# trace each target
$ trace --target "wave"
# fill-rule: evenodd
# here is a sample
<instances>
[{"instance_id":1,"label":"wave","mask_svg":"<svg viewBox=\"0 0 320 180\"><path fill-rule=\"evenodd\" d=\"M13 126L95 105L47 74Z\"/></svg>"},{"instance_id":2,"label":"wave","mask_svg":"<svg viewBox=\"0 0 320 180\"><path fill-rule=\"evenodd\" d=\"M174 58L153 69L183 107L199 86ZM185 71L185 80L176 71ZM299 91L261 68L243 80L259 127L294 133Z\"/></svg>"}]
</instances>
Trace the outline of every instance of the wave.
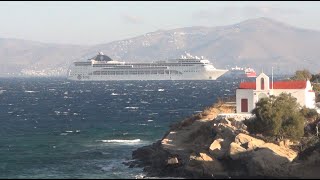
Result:
<instances>
[{"instance_id":1,"label":"wave","mask_svg":"<svg viewBox=\"0 0 320 180\"><path fill-rule=\"evenodd\" d=\"M129 140L117 139L113 139L111 140L96 140L99 142L114 143L135 143L140 142L140 139Z\"/></svg>"},{"instance_id":2,"label":"wave","mask_svg":"<svg viewBox=\"0 0 320 180\"><path fill-rule=\"evenodd\" d=\"M125 109L139 109L139 107L125 107Z\"/></svg>"},{"instance_id":3,"label":"wave","mask_svg":"<svg viewBox=\"0 0 320 180\"><path fill-rule=\"evenodd\" d=\"M28 90L24 92L29 93L35 93L40 91L28 91Z\"/></svg>"}]
</instances>

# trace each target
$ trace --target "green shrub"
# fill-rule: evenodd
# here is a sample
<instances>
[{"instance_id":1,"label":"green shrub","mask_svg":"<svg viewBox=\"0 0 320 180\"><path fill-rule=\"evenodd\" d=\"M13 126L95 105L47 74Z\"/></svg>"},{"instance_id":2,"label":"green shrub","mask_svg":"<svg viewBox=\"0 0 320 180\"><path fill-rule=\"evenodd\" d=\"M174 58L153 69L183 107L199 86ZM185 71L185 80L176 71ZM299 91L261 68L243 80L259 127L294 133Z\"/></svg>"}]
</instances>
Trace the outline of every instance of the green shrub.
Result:
<instances>
[{"instance_id":1,"label":"green shrub","mask_svg":"<svg viewBox=\"0 0 320 180\"><path fill-rule=\"evenodd\" d=\"M256 103L256 107L251 111L255 116L255 118L251 120L248 120L244 122L248 127L249 132L256 134L258 133L266 136L283 137L291 139L298 139L303 136L304 132L304 118L302 114L299 110L299 105L296 100L297 99L293 97L289 94L283 93L278 96L271 96L268 98L262 98Z\"/></svg>"},{"instance_id":2,"label":"green shrub","mask_svg":"<svg viewBox=\"0 0 320 180\"><path fill-rule=\"evenodd\" d=\"M316 110L314 109L307 108L304 106L300 111L305 118L307 118L314 119L314 120L318 118L318 114Z\"/></svg>"},{"instance_id":3,"label":"green shrub","mask_svg":"<svg viewBox=\"0 0 320 180\"><path fill-rule=\"evenodd\" d=\"M295 72L295 75L290 79L293 80L306 80L306 79L310 80L313 76L308 70L304 69L305 70L299 70Z\"/></svg>"}]
</instances>

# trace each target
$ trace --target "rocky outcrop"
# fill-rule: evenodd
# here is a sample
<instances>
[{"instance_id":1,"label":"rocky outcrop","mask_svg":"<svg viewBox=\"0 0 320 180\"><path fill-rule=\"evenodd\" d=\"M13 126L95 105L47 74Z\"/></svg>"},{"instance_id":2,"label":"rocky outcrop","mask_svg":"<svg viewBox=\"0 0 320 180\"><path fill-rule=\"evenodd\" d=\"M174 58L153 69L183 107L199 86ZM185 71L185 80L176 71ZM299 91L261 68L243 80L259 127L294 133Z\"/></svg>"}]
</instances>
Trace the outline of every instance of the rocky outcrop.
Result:
<instances>
[{"instance_id":1,"label":"rocky outcrop","mask_svg":"<svg viewBox=\"0 0 320 180\"><path fill-rule=\"evenodd\" d=\"M299 168L304 169L308 167L313 170L314 168L319 167L320 152L315 150L311 153L315 160L310 159L297 161L298 153L290 148L290 142L285 142L278 144L270 143L251 135L247 132L246 127L241 120L237 120L230 118L218 117L212 113L224 112L218 107L212 107L211 114L207 112L207 116L200 116L203 118L184 121L188 125L176 125L166 134L162 140L150 146L140 148L133 152L134 163L129 165L131 167L142 166L149 176L175 176L191 178L218 178L241 177L254 177L258 178L275 177L279 178L296 177L308 177L308 175L303 176L297 173ZM320 174L310 175L309 173L309 177L314 177ZM206 118L204 117L212 117L215 119ZM301 164L307 164L308 166L304 166Z\"/></svg>"}]
</instances>

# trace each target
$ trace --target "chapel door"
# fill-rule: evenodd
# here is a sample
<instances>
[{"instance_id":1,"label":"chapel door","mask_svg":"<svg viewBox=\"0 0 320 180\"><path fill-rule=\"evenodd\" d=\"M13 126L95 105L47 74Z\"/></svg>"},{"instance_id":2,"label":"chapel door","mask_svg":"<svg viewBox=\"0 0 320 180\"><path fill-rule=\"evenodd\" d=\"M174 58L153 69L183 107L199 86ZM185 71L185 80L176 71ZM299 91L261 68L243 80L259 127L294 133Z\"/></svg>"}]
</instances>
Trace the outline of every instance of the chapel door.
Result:
<instances>
[{"instance_id":1,"label":"chapel door","mask_svg":"<svg viewBox=\"0 0 320 180\"><path fill-rule=\"evenodd\" d=\"M248 112L248 99L241 99L241 112Z\"/></svg>"}]
</instances>

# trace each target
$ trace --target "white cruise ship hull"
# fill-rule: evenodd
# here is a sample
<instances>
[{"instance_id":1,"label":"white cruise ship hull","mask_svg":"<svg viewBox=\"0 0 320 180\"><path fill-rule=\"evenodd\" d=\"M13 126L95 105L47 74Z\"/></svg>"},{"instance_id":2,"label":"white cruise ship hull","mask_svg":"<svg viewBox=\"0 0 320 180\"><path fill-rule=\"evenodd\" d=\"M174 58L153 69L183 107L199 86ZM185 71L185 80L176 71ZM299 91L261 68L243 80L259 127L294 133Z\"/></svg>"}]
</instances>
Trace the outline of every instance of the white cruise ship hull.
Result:
<instances>
[{"instance_id":1,"label":"white cruise ship hull","mask_svg":"<svg viewBox=\"0 0 320 180\"><path fill-rule=\"evenodd\" d=\"M226 70L214 70L214 71L191 73L186 73L177 75L161 74L157 74L147 75L143 74L139 75L140 74L134 75L90 75L86 74L70 75L68 77L69 80L80 81L102 81L123 80L215 80L222 75L228 71Z\"/></svg>"},{"instance_id":2,"label":"white cruise ship hull","mask_svg":"<svg viewBox=\"0 0 320 180\"><path fill-rule=\"evenodd\" d=\"M151 63L127 63L123 62L115 61L110 58L102 53L96 56L88 61L82 61L74 62L70 67L68 71L68 79L78 81L101 81L124 80L215 80L222 75L228 71L224 69L216 69L209 60L203 59L188 58L170 60L170 62L162 61L155 62Z\"/></svg>"}]
</instances>

